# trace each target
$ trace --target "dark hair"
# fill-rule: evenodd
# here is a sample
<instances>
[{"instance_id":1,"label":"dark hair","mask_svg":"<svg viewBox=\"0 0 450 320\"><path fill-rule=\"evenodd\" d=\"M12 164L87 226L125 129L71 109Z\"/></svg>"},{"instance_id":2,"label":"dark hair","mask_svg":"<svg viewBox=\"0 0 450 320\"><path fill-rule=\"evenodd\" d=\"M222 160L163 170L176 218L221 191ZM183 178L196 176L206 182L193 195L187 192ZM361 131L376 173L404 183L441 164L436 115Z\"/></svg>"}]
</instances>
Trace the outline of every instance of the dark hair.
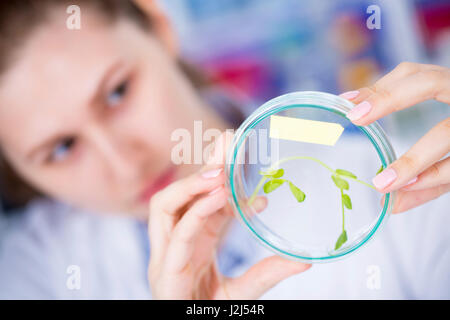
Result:
<instances>
[{"instance_id":1,"label":"dark hair","mask_svg":"<svg viewBox=\"0 0 450 320\"><path fill-rule=\"evenodd\" d=\"M0 75L12 62L15 57L15 53L23 44L35 29L42 24L50 19L50 15L55 8L64 8L72 4L76 4L82 9L87 8L96 10L105 20L105 22L112 23L122 17L128 17L144 28L151 28L151 23L145 14L130 1L116 0L77 0L73 1L65 0L11 0L9 1L0 1Z\"/></svg>"},{"instance_id":2,"label":"dark hair","mask_svg":"<svg viewBox=\"0 0 450 320\"><path fill-rule=\"evenodd\" d=\"M151 30L151 21L131 0L12 0L0 1L0 77L17 58L17 53L36 28L50 19L50 15L54 9L59 7L63 8L69 5L76 4L82 9L86 7L100 13L100 17L104 18L106 23L112 23L123 17L130 19L145 30ZM25 182L13 169L2 156L0 147L0 205L7 209L21 207L25 205L34 198L44 196L40 192ZM208 82L204 76L194 68L180 60L180 67L197 88L205 86Z\"/></svg>"}]
</instances>

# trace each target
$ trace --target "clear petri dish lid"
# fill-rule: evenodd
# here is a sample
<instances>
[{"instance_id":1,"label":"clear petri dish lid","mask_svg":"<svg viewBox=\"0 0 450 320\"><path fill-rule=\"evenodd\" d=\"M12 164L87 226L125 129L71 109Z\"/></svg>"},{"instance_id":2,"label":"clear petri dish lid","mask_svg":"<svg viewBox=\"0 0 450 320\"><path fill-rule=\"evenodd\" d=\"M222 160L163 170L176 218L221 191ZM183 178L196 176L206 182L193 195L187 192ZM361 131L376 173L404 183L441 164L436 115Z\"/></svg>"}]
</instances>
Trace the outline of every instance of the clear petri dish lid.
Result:
<instances>
[{"instance_id":1,"label":"clear petri dish lid","mask_svg":"<svg viewBox=\"0 0 450 320\"><path fill-rule=\"evenodd\" d=\"M270 100L253 112L239 128L227 153L226 173L231 205L238 220L265 246L279 255L309 263L336 261L354 252L370 240L385 222L391 212L395 193L381 194L371 184L372 178L396 159L394 151L384 132L377 123L362 127L354 125L345 116L353 106L351 102L338 96L321 92L306 91L287 94Z\"/></svg>"}]
</instances>

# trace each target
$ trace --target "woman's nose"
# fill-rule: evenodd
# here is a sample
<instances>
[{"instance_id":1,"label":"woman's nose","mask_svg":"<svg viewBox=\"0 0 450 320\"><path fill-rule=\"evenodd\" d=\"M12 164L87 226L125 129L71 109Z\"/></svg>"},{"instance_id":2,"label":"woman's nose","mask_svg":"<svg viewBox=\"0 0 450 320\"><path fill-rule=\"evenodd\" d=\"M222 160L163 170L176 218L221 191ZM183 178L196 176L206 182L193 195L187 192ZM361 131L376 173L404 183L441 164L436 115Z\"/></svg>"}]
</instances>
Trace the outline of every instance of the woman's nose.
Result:
<instances>
[{"instance_id":1,"label":"woman's nose","mask_svg":"<svg viewBox=\"0 0 450 320\"><path fill-rule=\"evenodd\" d=\"M126 147L125 142L116 141L116 139L107 133L99 130L90 130L90 137L94 147L101 156L106 166L108 166L116 178L123 180L132 180L136 178L139 165L134 161L132 152Z\"/></svg>"}]
</instances>

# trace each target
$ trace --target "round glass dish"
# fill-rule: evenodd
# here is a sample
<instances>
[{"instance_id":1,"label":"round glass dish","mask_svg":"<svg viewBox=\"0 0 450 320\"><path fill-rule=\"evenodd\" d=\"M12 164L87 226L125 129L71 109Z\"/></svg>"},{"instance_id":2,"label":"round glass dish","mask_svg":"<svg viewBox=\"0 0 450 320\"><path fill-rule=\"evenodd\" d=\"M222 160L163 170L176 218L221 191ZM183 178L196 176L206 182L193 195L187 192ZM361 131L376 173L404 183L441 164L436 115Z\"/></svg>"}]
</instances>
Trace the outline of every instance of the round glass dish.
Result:
<instances>
[{"instance_id":1,"label":"round glass dish","mask_svg":"<svg viewBox=\"0 0 450 320\"><path fill-rule=\"evenodd\" d=\"M354 106L351 102L338 96L321 92L306 91L291 93L277 97L265 103L250 115L237 131L228 152L226 165L227 185L231 192L229 200L236 216L262 244L279 255L309 263L334 261L347 256L369 241L386 221L391 212L396 192L386 194L381 205L382 195L371 184L372 177L396 159L394 151L384 132L376 122L364 127L354 125L346 117L347 112ZM326 142L333 138L334 133L335 143ZM339 133L339 126L344 130Z\"/></svg>"}]
</instances>

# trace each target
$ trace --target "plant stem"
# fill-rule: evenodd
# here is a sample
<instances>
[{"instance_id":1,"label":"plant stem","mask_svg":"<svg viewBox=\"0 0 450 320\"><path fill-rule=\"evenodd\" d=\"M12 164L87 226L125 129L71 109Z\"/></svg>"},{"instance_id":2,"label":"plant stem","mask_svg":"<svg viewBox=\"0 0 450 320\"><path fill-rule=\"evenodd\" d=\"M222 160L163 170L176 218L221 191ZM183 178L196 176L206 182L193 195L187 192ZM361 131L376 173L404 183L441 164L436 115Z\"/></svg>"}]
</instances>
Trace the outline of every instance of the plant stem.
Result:
<instances>
[{"instance_id":1,"label":"plant stem","mask_svg":"<svg viewBox=\"0 0 450 320\"><path fill-rule=\"evenodd\" d=\"M341 197L342 214L342 230L344 233L345 229L345 223L344 206L343 194L343 189L340 189Z\"/></svg>"},{"instance_id":2,"label":"plant stem","mask_svg":"<svg viewBox=\"0 0 450 320\"><path fill-rule=\"evenodd\" d=\"M285 162L293 160L300 160L302 159L311 160L321 165L331 172L334 173L336 172L330 167L320 160L316 158L307 156L291 156L293 157L288 157L280 160L274 163L271 167L271 168L276 167Z\"/></svg>"},{"instance_id":3,"label":"plant stem","mask_svg":"<svg viewBox=\"0 0 450 320\"><path fill-rule=\"evenodd\" d=\"M335 174L339 175L330 167L320 160L316 158L307 156L292 156L280 160L276 162L272 165L270 166L269 170L272 169L276 168L281 164L288 161L296 160L300 160L304 159L313 161L319 164L325 168L332 173ZM257 195L257 194L263 185L267 177L263 176L257 185L254 191L247 202L249 206L252 204L255 199ZM351 177L347 176L344 178L349 179L350 179L362 184L375 190L376 190L376 188L369 184L365 182L358 179Z\"/></svg>"},{"instance_id":4,"label":"plant stem","mask_svg":"<svg viewBox=\"0 0 450 320\"><path fill-rule=\"evenodd\" d=\"M354 181L362 184L375 190L378 190L375 187L363 181L359 180L355 178L345 176L347 177L344 178L349 179L354 180Z\"/></svg>"}]
</instances>

